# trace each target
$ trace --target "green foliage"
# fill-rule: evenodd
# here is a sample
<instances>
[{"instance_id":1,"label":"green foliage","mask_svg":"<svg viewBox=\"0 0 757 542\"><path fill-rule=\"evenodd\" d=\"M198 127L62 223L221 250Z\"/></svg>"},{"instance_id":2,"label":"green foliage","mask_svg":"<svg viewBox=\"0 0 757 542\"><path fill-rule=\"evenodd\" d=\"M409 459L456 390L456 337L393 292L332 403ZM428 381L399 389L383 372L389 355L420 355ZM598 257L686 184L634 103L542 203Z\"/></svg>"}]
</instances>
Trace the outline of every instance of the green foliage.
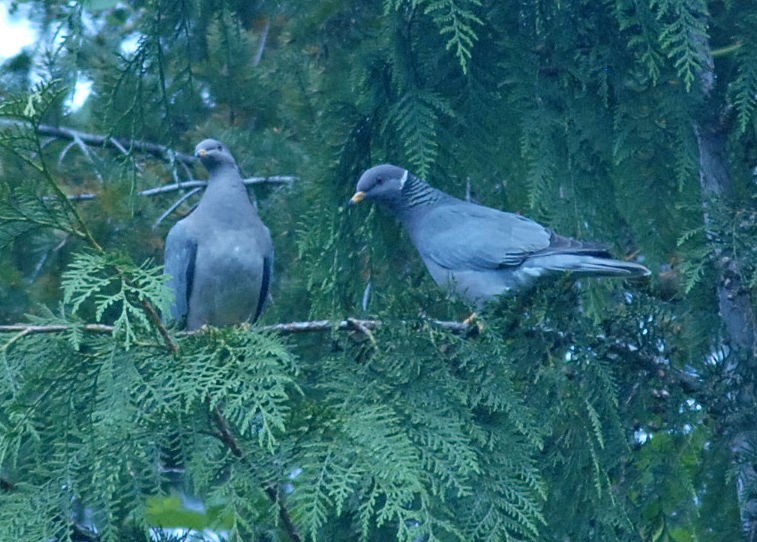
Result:
<instances>
[{"instance_id":1,"label":"green foliage","mask_svg":"<svg viewBox=\"0 0 757 542\"><path fill-rule=\"evenodd\" d=\"M451 116L451 111L445 101L440 97L426 92L417 94L409 91L389 111L388 121L400 136L402 141L406 157L418 175L426 177L437 157L438 149L436 129L438 125L440 114Z\"/></svg>"},{"instance_id":2,"label":"green foliage","mask_svg":"<svg viewBox=\"0 0 757 542\"><path fill-rule=\"evenodd\" d=\"M749 126L753 122L755 110L757 106L757 69L754 37L752 31L754 27L754 14L746 14L746 16L740 19L737 24L739 41L736 42L735 54L737 74L729 89L731 100L737 111L739 127L742 133L746 131ZM733 48L725 53L729 55Z\"/></svg>"},{"instance_id":3,"label":"green foliage","mask_svg":"<svg viewBox=\"0 0 757 542\"><path fill-rule=\"evenodd\" d=\"M222 406L227 418L246 437L256 437L259 445L271 451L276 443L276 431L285 431L285 421L289 417L290 403L289 394L296 385L293 378L295 371L291 354L277 339L263 335L240 332L211 334L213 340L191 341L191 353L182 354L181 368L173 373L172 382L168 383L164 391L175 398L187 411L193 406L209 398L209 408L214 409Z\"/></svg>"},{"instance_id":4,"label":"green foliage","mask_svg":"<svg viewBox=\"0 0 757 542\"><path fill-rule=\"evenodd\" d=\"M662 51L674 61L674 67L679 77L683 80L686 90L690 91L695 80L709 65L708 55L706 47L707 39L707 8L704 2L699 1L691 2L680 2L676 0L658 0L650 3L652 10L656 10L656 16L663 24L658 38Z\"/></svg>"},{"instance_id":5,"label":"green foliage","mask_svg":"<svg viewBox=\"0 0 757 542\"><path fill-rule=\"evenodd\" d=\"M144 311L144 305L151 305L166 314L172 300L169 290L165 286L166 278L162 274L161 269L151 266L149 261L137 267L121 255L79 253L75 256L68 269L62 275L63 303L72 314L86 319L93 313L83 310L86 304L92 305L94 320L100 323L113 322L113 336L122 338L124 346L127 350L137 337L140 330L144 331L150 328L151 324L148 314Z\"/></svg>"},{"instance_id":6,"label":"green foliage","mask_svg":"<svg viewBox=\"0 0 757 542\"><path fill-rule=\"evenodd\" d=\"M427 2L420 2L421 5L425 4L424 13L430 15L439 28L441 35L447 37L447 49L453 49L463 71L467 72L468 65L477 36L474 27L483 23L474 13L475 8L481 6L481 2L477 0L460 1L456 0L435 0Z\"/></svg>"},{"instance_id":7,"label":"green foliage","mask_svg":"<svg viewBox=\"0 0 757 542\"><path fill-rule=\"evenodd\" d=\"M410 2L402 0L385 0L385 11L403 9L404 4L408 4L407 8L413 10L421 7L423 15L429 15L437 27L441 36L446 38L446 50L453 50L463 73L467 73L475 44L478 38L476 28L484 23L474 12L483 5L480 0L414 0Z\"/></svg>"},{"instance_id":8,"label":"green foliage","mask_svg":"<svg viewBox=\"0 0 757 542\"><path fill-rule=\"evenodd\" d=\"M212 529L222 531L231 526L229 515L225 511L225 503L219 503L205 511L192 510L183 503L179 494L147 498L146 520L152 525L156 525L166 528L184 528L202 532L206 529Z\"/></svg>"}]
</instances>

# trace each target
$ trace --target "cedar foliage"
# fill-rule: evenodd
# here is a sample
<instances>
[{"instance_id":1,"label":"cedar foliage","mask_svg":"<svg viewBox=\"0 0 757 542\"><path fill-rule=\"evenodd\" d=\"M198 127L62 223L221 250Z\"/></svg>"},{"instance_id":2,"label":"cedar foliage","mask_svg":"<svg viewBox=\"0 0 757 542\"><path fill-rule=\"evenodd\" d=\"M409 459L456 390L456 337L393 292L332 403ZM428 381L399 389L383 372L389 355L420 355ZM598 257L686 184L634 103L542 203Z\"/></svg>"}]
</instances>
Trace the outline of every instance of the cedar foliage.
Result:
<instances>
[{"instance_id":1,"label":"cedar foliage","mask_svg":"<svg viewBox=\"0 0 757 542\"><path fill-rule=\"evenodd\" d=\"M526 2L481 0L268 2L154 0L118 3L105 0L81 3L31 1L39 26L64 38L43 44L36 68L43 82L30 86L32 59L28 52L0 66L0 245L0 321L59 327L57 333L5 332L0 337L0 534L12 540L180 540L163 527L205 528L234 540L486 541L491 540L736 540L757 520L749 514L757 488L739 467L755 463L754 354L737 350L717 313L722 259L736 260L748 295L757 287L754 178L757 12L752 6L671 0ZM377 316L384 324L370 334L338 332L282 336L242 326L190 335L162 327L157 316L170 300L160 273L163 237L178 215L190 211L195 195L160 222L178 193L142 196L139 191L203 174L169 153L145 153L139 145L90 147L40 134L41 125L58 125L186 152L207 135L226 141L247 175L296 174L291 187L255 187L260 212L272 230L277 253L273 298L261 323ZM563 234L608 242L620 256L641 254L655 275L649 283L556 280L487 308L480 331L461 335L446 331L427 319L463 319L467 307L437 291L399 227L378 208L345 206L362 169L384 161L404 165L445 191L537 218ZM723 134L731 192L713 200L701 189L700 135L703 130ZM74 113L66 103L76 79L92 79L94 94ZM68 195L95 192L94 200L71 200ZM202 514L184 503L200 499Z\"/></svg>"}]
</instances>

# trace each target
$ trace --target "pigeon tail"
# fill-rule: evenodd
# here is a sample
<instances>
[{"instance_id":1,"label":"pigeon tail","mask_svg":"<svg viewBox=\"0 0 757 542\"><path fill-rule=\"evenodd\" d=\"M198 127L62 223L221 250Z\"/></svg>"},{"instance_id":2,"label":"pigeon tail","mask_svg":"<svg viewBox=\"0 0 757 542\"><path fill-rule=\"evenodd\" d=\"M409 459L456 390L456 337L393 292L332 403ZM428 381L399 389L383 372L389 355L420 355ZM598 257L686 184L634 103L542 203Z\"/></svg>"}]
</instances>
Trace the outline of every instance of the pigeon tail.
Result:
<instances>
[{"instance_id":1,"label":"pigeon tail","mask_svg":"<svg viewBox=\"0 0 757 542\"><path fill-rule=\"evenodd\" d=\"M543 255L532 255L523 266L540 269L550 272L569 272L592 276L624 277L628 278L648 276L652 273L644 266L636 263L619 260L578 252L553 252Z\"/></svg>"}]
</instances>

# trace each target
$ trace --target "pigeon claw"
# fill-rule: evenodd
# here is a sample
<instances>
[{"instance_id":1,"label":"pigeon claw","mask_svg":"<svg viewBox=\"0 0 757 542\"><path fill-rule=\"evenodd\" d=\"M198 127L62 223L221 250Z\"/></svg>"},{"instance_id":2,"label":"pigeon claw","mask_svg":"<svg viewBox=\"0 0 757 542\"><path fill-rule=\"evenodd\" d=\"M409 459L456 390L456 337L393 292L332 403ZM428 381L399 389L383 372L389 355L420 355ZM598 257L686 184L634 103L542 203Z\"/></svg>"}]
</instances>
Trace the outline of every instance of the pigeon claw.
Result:
<instances>
[{"instance_id":1,"label":"pigeon claw","mask_svg":"<svg viewBox=\"0 0 757 542\"><path fill-rule=\"evenodd\" d=\"M463 324L470 328L471 328L475 325L476 330L479 334L484 331L486 326L483 321L481 321L477 313L473 312L472 314L463 321Z\"/></svg>"}]
</instances>

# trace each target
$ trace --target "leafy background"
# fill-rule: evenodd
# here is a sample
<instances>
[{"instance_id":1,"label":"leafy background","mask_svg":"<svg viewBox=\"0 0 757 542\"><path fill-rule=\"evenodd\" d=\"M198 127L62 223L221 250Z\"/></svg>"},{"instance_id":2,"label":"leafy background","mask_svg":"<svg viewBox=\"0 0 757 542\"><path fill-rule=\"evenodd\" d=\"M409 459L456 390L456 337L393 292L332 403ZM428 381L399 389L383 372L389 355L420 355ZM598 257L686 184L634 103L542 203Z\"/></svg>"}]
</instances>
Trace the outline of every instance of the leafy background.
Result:
<instances>
[{"instance_id":1,"label":"leafy background","mask_svg":"<svg viewBox=\"0 0 757 542\"><path fill-rule=\"evenodd\" d=\"M757 9L737 2L646 0L532 2L475 0L275 2L165 0L65 2L28 0L27 5L44 38L0 67L0 319L4 325L0 355L0 533L12 540L159 540L227 538L237 540L644 540L756 540L755 405L755 106L757 102ZM468 309L437 290L399 227L379 208L345 206L360 172L380 162L399 163L454 195L528 215L566 235L607 242L618 256L641 260L654 271L650 282L557 280L488 308L479 331L438 324L466 318ZM246 175L265 178L251 190L274 237L277 254L273 298L259 325L187 335L160 325L159 314L168 301L159 270L165 233L199 198L188 189L150 190L205 175L186 154L208 135L228 143ZM78 111L67 105L76 83L91 80L93 93ZM275 324L327 319L318 332L294 333Z\"/></svg>"}]
</instances>

